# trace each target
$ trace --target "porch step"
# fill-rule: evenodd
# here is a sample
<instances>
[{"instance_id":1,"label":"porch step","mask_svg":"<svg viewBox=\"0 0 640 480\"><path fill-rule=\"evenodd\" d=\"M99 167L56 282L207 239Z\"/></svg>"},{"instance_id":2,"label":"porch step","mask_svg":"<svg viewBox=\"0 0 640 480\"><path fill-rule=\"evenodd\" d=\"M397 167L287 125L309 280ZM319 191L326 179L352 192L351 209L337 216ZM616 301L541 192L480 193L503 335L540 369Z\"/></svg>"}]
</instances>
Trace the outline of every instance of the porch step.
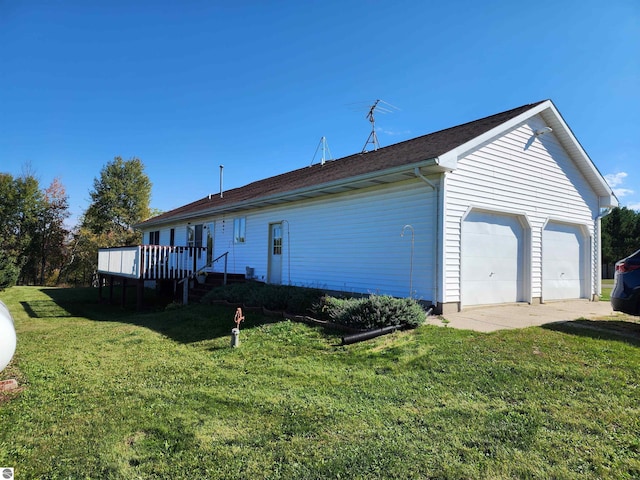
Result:
<instances>
[{"instance_id":1,"label":"porch step","mask_svg":"<svg viewBox=\"0 0 640 480\"><path fill-rule=\"evenodd\" d=\"M213 289L224 284L224 273L208 273L205 278L205 282L195 282L194 287L189 289L189 302L197 303L208 293ZM227 284L238 283L246 283L246 278L244 274L227 274Z\"/></svg>"},{"instance_id":2,"label":"porch step","mask_svg":"<svg viewBox=\"0 0 640 480\"><path fill-rule=\"evenodd\" d=\"M224 279L224 274L216 272L214 273L207 273L204 284L209 285L218 286L223 285ZM227 284L238 283L245 283L246 279L245 274L233 274L227 273Z\"/></svg>"}]
</instances>

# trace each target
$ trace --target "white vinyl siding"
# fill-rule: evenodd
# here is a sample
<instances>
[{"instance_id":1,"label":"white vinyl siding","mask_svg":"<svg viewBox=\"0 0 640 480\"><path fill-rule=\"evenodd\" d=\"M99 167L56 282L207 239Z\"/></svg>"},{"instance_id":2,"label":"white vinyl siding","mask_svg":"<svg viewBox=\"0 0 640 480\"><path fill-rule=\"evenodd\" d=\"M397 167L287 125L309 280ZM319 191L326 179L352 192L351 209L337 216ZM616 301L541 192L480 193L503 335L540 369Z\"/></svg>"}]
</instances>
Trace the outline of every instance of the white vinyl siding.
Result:
<instances>
[{"instance_id":1,"label":"white vinyl siding","mask_svg":"<svg viewBox=\"0 0 640 480\"><path fill-rule=\"evenodd\" d=\"M458 161L457 169L446 176L445 272L445 302L460 302L460 249L461 235L460 228L463 215L471 207L524 215L530 224L530 273L531 297L542 297L542 229L550 218L584 226L593 236L594 212L598 212L598 198L552 133L535 138L532 131L545 125L539 117L534 117L521 126L474 151Z\"/></svg>"},{"instance_id":2,"label":"white vinyl siding","mask_svg":"<svg viewBox=\"0 0 640 480\"><path fill-rule=\"evenodd\" d=\"M282 222L283 235L281 283L364 294L373 293L408 296L411 282L415 298L432 301L434 272L435 194L424 182L416 180L391 186L377 187L355 192L326 196L316 199L246 212L246 243L240 248L233 248L233 223L229 222L225 233L216 232L216 249L223 244L230 250L230 271L244 274L246 267L254 268L256 279L267 280L269 244L269 223ZM408 229L402 238L402 228L409 223L414 229L413 275L410 279L411 235Z\"/></svg>"},{"instance_id":3,"label":"white vinyl siding","mask_svg":"<svg viewBox=\"0 0 640 480\"><path fill-rule=\"evenodd\" d=\"M426 183L417 179L399 183L290 203L279 206L244 211L239 215L220 215L196 222L201 223L216 222L213 258L229 251L228 272L245 274L247 266L254 269L254 278L264 281L268 280L269 224L282 223L282 260L281 283L361 294L375 293L407 297L411 286L414 298L427 301L434 300L435 260L435 214L436 194ZM187 224L164 227L161 231L161 243L168 245L170 228L175 228L176 245L187 239ZM241 216L246 220L245 244L238 245L234 240L234 219ZM412 225L414 234L413 266L411 264L411 251L412 237L410 228L402 235L404 225ZM222 263L213 265L213 271L221 271Z\"/></svg>"}]
</instances>

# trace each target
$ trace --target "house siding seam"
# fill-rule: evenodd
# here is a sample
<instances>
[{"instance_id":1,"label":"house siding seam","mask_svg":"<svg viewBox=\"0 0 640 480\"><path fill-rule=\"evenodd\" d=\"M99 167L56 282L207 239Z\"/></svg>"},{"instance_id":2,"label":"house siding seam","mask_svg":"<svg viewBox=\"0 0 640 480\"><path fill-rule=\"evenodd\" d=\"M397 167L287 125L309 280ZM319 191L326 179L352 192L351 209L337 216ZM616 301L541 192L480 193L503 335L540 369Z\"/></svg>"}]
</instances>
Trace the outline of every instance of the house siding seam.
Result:
<instances>
[{"instance_id":1,"label":"house siding seam","mask_svg":"<svg viewBox=\"0 0 640 480\"><path fill-rule=\"evenodd\" d=\"M530 240L530 298L540 298L542 293L542 228L549 219L586 226L592 238L594 229L594 219L598 211L598 197L552 133L534 138L533 131L546 125L539 116L535 116L520 126L458 160L458 168L447 176L446 230L444 239L446 268L445 273L445 302L459 302L461 283L460 273L461 223L464 213L471 207L500 212L517 212L525 214L531 225ZM596 250L590 241L592 260L591 264L595 263Z\"/></svg>"}]
</instances>

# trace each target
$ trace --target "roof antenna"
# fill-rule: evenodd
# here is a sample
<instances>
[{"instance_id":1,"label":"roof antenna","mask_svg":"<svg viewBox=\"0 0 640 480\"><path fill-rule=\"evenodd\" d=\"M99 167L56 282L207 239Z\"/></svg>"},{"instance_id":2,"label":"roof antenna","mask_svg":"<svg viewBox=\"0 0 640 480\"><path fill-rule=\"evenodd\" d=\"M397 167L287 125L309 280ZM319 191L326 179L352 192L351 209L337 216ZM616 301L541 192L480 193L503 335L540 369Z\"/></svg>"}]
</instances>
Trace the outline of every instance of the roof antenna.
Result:
<instances>
[{"instance_id":1,"label":"roof antenna","mask_svg":"<svg viewBox=\"0 0 640 480\"><path fill-rule=\"evenodd\" d=\"M375 118L374 114L377 112L382 113L390 113L398 109L398 108L379 99L378 98L370 108L366 116L371 124L371 132L366 142L361 153L367 153L367 145L373 144L375 152L380 147L375 128ZM385 104L380 106L380 103Z\"/></svg>"},{"instance_id":2,"label":"roof antenna","mask_svg":"<svg viewBox=\"0 0 640 480\"><path fill-rule=\"evenodd\" d=\"M330 152L326 139L326 137L322 136L315 152L310 166L314 164L312 163L314 162L320 148L322 148L322 152L321 165L324 165L327 158L327 152L329 156L329 160L332 160L331 152Z\"/></svg>"}]
</instances>

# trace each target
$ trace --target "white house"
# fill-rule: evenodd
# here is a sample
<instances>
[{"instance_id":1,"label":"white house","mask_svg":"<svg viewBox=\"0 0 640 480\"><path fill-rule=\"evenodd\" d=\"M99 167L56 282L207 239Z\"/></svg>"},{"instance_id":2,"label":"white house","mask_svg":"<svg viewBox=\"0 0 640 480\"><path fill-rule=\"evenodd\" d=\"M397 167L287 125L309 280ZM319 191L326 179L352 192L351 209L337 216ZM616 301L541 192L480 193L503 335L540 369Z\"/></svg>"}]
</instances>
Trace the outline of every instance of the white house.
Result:
<instances>
[{"instance_id":1,"label":"white house","mask_svg":"<svg viewBox=\"0 0 640 480\"><path fill-rule=\"evenodd\" d=\"M600 220L618 201L552 102L548 99L373 151L313 165L210 196L140 223L145 244L179 247L201 247L197 268L220 272L221 262L207 263L226 253L228 272L245 273L258 280L348 292L410 296L435 305L438 312L456 311L474 305L520 302L535 303L574 298L597 299L600 292ZM114 272L103 262L101 273ZM135 275L145 270L143 261Z\"/></svg>"}]
</instances>

